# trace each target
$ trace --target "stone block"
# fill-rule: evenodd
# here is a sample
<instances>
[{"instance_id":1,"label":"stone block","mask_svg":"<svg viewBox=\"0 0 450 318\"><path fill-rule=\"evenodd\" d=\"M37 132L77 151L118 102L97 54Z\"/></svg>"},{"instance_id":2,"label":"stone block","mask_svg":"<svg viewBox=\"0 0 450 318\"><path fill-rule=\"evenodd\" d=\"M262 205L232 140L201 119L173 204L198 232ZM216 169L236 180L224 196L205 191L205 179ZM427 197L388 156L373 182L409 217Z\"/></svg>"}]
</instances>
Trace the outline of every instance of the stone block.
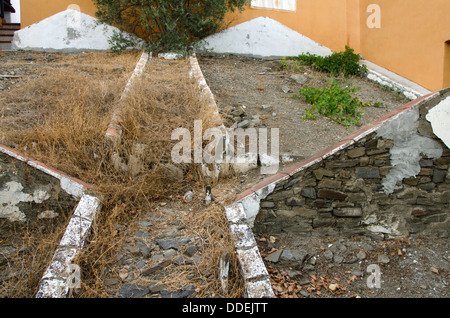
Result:
<instances>
[{"instance_id":1,"label":"stone block","mask_svg":"<svg viewBox=\"0 0 450 318\"><path fill-rule=\"evenodd\" d=\"M445 181L446 176L446 172L444 171L435 169L433 173L433 177L432 181L435 183L441 183Z\"/></svg>"},{"instance_id":2,"label":"stone block","mask_svg":"<svg viewBox=\"0 0 450 318\"><path fill-rule=\"evenodd\" d=\"M326 188L337 189L341 188L342 184L342 182L340 181L329 179L325 179L321 181L320 181L318 185L318 188Z\"/></svg>"},{"instance_id":3,"label":"stone block","mask_svg":"<svg viewBox=\"0 0 450 318\"><path fill-rule=\"evenodd\" d=\"M354 167L358 165L360 161L359 159L352 159L348 160L337 160L330 163L330 166L334 168L347 168Z\"/></svg>"},{"instance_id":4,"label":"stone block","mask_svg":"<svg viewBox=\"0 0 450 318\"><path fill-rule=\"evenodd\" d=\"M356 148L348 150L347 154L349 158L357 158L365 155L365 147L358 147L360 148Z\"/></svg>"},{"instance_id":5,"label":"stone block","mask_svg":"<svg viewBox=\"0 0 450 318\"><path fill-rule=\"evenodd\" d=\"M270 201L263 201L260 203L260 207L263 208L271 208L275 207L275 203Z\"/></svg>"},{"instance_id":6,"label":"stone block","mask_svg":"<svg viewBox=\"0 0 450 318\"><path fill-rule=\"evenodd\" d=\"M373 179L380 178L380 175L379 168L375 167L372 168L368 167L359 167L355 169L356 178L360 179Z\"/></svg>"},{"instance_id":7,"label":"stone block","mask_svg":"<svg viewBox=\"0 0 450 318\"><path fill-rule=\"evenodd\" d=\"M316 199L317 196L316 191L314 188L305 188L301 190L300 194L304 197L314 199Z\"/></svg>"},{"instance_id":8,"label":"stone block","mask_svg":"<svg viewBox=\"0 0 450 318\"><path fill-rule=\"evenodd\" d=\"M333 215L340 217L360 217L362 216L362 212L361 208L343 208L341 209L337 209L333 210Z\"/></svg>"},{"instance_id":9,"label":"stone block","mask_svg":"<svg viewBox=\"0 0 450 318\"><path fill-rule=\"evenodd\" d=\"M300 199L295 197L290 197L292 198L286 199L286 202L285 202L287 206L300 206L304 205L304 199Z\"/></svg>"},{"instance_id":10,"label":"stone block","mask_svg":"<svg viewBox=\"0 0 450 318\"><path fill-rule=\"evenodd\" d=\"M313 228L326 227L332 226L336 224L335 223L336 221L332 218L314 218L312 224Z\"/></svg>"},{"instance_id":11,"label":"stone block","mask_svg":"<svg viewBox=\"0 0 450 318\"><path fill-rule=\"evenodd\" d=\"M318 197L323 199L338 200L345 200L347 197L348 196L344 193L336 191L329 190L325 190L321 189L318 193Z\"/></svg>"},{"instance_id":12,"label":"stone block","mask_svg":"<svg viewBox=\"0 0 450 318\"><path fill-rule=\"evenodd\" d=\"M319 180L323 180L321 179L325 176L329 177L333 177L334 175L334 173L332 171L321 168L314 170L313 173L316 179Z\"/></svg>"},{"instance_id":13,"label":"stone block","mask_svg":"<svg viewBox=\"0 0 450 318\"><path fill-rule=\"evenodd\" d=\"M364 157L362 157L358 160L360 160L359 164L361 167L366 166L369 164L370 158L366 156Z\"/></svg>"},{"instance_id":14,"label":"stone block","mask_svg":"<svg viewBox=\"0 0 450 318\"><path fill-rule=\"evenodd\" d=\"M293 207L292 211L294 212L296 216L299 216L303 218L311 218L316 216L317 215L317 211L315 209L311 209L304 207Z\"/></svg>"}]
</instances>

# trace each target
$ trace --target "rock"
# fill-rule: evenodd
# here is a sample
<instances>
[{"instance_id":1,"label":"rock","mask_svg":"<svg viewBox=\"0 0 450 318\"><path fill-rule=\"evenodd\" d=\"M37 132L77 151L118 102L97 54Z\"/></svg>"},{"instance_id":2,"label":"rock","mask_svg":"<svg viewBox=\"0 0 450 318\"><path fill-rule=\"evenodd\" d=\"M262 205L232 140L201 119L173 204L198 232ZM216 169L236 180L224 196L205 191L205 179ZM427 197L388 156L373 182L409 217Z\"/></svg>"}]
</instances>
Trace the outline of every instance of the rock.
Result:
<instances>
[{"instance_id":1,"label":"rock","mask_svg":"<svg viewBox=\"0 0 450 318\"><path fill-rule=\"evenodd\" d=\"M333 260L335 263L340 264L343 262L343 257L340 255L334 255Z\"/></svg>"},{"instance_id":2,"label":"rock","mask_svg":"<svg viewBox=\"0 0 450 318\"><path fill-rule=\"evenodd\" d=\"M154 225L154 223L146 221L141 221L140 223L139 221L139 226L144 227L150 227Z\"/></svg>"},{"instance_id":3,"label":"rock","mask_svg":"<svg viewBox=\"0 0 450 318\"><path fill-rule=\"evenodd\" d=\"M161 293L161 297L164 298L185 298L191 295L195 292L195 286L194 286L190 285L192 286L187 286L178 291L170 292L171 291L162 290Z\"/></svg>"},{"instance_id":4,"label":"rock","mask_svg":"<svg viewBox=\"0 0 450 318\"><path fill-rule=\"evenodd\" d=\"M330 190L326 190L322 189L318 191L318 197L323 199L338 200L342 201L346 199L347 195L344 193L336 191ZM319 186L320 188L320 184L326 180L319 182Z\"/></svg>"},{"instance_id":5,"label":"rock","mask_svg":"<svg viewBox=\"0 0 450 318\"><path fill-rule=\"evenodd\" d=\"M195 245L191 245L187 246L184 252L184 254L188 256L188 257L192 257L197 251L197 249Z\"/></svg>"},{"instance_id":6,"label":"rock","mask_svg":"<svg viewBox=\"0 0 450 318\"><path fill-rule=\"evenodd\" d=\"M157 271L161 270L168 265L169 265L169 261L165 260L155 265L141 271L141 275L146 276L148 276L156 272Z\"/></svg>"},{"instance_id":7,"label":"rock","mask_svg":"<svg viewBox=\"0 0 450 318\"><path fill-rule=\"evenodd\" d=\"M125 71L125 67L121 65L120 66L114 67L112 70L115 72L120 72Z\"/></svg>"},{"instance_id":8,"label":"rock","mask_svg":"<svg viewBox=\"0 0 450 318\"><path fill-rule=\"evenodd\" d=\"M341 217L360 217L362 216L362 212L361 208L343 208L338 210L338 209L333 210L333 215Z\"/></svg>"},{"instance_id":9,"label":"rock","mask_svg":"<svg viewBox=\"0 0 450 318\"><path fill-rule=\"evenodd\" d=\"M114 278L108 278L104 280L104 284L107 286L112 286L118 284L120 282L118 278L112 277Z\"/></svg>"},{"instance_id":10,"label":"rock","mask_svg":"<svg viewBox=\"0 0 450 318\"><path fill-rule=\"evenodd\" d=\"M190 242L190 239L186 238L177 239L171 238L167 238L169 239L163 239L157 240L157 242L161 248L162 248L165 250L173 248L177 249L177 248L186 244Z\"/></svg>"},{"instance_id":11,"label":"rock","mask_svg":"<svg viewBox=\"0 0 450 318\"><path fill-rule=\"evenodd\" d=\"M283 250L280 256L280 260L295 261L301 263L303 263L304 260L308 254L305 250L299 249L292 250L290 249L286 249L284 250Z\"/></svg>"},{"instance_id":12,"label":"rock","mask_svg":"<svg viewBox=\"0 0 450 318\"><path fill-rule=\"evenodd\" d=\"M134 235L137 237L144 239L147 239L149 237L149 233L145 230L143 229L139 229L141 230L136 231Z\"/></svg>"},{"instance_id":13,"label":"rock","mask_svg":"<svg viewBox=\"0 0 450 318\"><path fill-rule=\"evenodd\" d=\"M152 249L150 248L144 243L140 241L136 240L135 243L135 244L144 257L148 257L149 256Z\"/></svg>"},{"instance_id":14,"label":"rock","mask_svg":"<svg viewBox=\"0 0 450 318\"><path fill-rule=\"evenodd\" d=\"M364 273L360 270L356 269L352 271L351 274L352 275L359 277L365 276L364 275Z\"/></svg>"},{"instance_id":15,"label":"rock","mask_svg":"<svg viewBox=\"0 0 450 318\"><path fill-rule=\"evenodd\" d=\"M128 244L125 246L125 250L131 254L133 255L140 254L140 250L137 246Z\"/></svg>"},{"instance_id":16,"label":"rock","mask_svg":"<svg viewBox=\"0 0 450 318\"><path fill-rule=\"evenodd\" d=\"M169 249L165 251L164 250L163 254L165 258L172 258L177 255L177 251L173 249Z\"/></svg>"},{"instance_id":17,"label":"rock","mask_svg":"<svg viewBox=\"0 0 450 318\"><path fill-rule=\"evenodd\" d=\"M273 107L272 109L272 106L268 105L262 105L261 108L266 111L272 111Z\"/></svg>"},{"instance_id":18,"label":"rock","mask_svg":"<svg viewBox=\"0 0 450 318\"><path fill-rule=\"evenodd\" d=\"M364 260L366 257L366 253L363 251L361 250L357 252L356 257L360 260Z\"/></svg>"},{"instance_id":19,"label":"rock","mask_svg":"<svg viewBox=\"0 0 450 318\"><path fill-rule=\"evenodd\" d=\"M389 263L390 260L389 260L388 256L387 256L383 254L378 254L377 259L377 260L379 263L383 263L385 264Z\"/></svg>"},{"instance_id":20,"label":"rock","mask_svg":"<svg viewBox=\"0 0 450 318\"><path fill-rule=\"evenodd\" d=\"M327 260L331 260L333 257L333 252L330 250L325 250L323 254L324 256Z\"/></svg>"},{"instance_id":21,"label":"rock","mask_svg":"<svg viewBox=\"0 0 450 318\"><path fill-rule=\"evenodd\" d=\"M194 197L194 193L191 191L187 191L184 196L184 201L188 202L192 201Z\"/></svg>"},{"instance_id":22,"label":"rock","mask_svg":"<svg viewBox=\"0 0 450 318\"><path fill-rule=\"evenodd\" d=\"M0 245L0 259L1 259L15 253L17 249L15 247L8 245Z\"/></svg>"},{"instance_id":23,"label":"rock","mask_svg":"<svg viewBox=\"0 0 450 318\"><path fill-rule=\"evenodd\" d=\"M149 289L147 287L139 285L134 283L129 283L131 284L126 284L119 289L118 293L119 297L124 298L132 298L141 297L149 293Z\"/></svg>"},{"instance_id":24,"label":"rock","mask_svg":"<svg viewBox=\"0 0 450 318\"><path fill-rule=\"evenodd\" d=\"M300 290L299 294L300 293L303 297L309 297L310 295L310 293L305 290Z\"/></svg>"},{"instance_id":25,"label":"rock","mask_svg":"<svg viewBox=\"0 0 450 318\"><path fill-rule=\"evenodd\" d=\"M275 263L278 262L283 251L284 250L278 250L274 252L265 257L265 260L271 262Z\"/></svg>"},{"instance_id":26,"label":"rock","mask_svg":"<svg viewBox=\"0 0 450 318\"><path fill-rule=\"evenodd\" d=\"M250 121L248 120L244 120L242 121L237 124L237 128L245 128L249 127L250 123Z\"/></svg>"},{"instance_id":27,"label":"rock","mask_svg":"<svg viewBox=\"0 0 450 318\"><path fill-rule=\"evenodd\" d=\"M300 74L294 74L289 77L289 78L297 83L301 85L305 84L309 79L306 75Z\"/></svg>"},{"instance_id":28,"label":"rock","mask_svg":"<svg viewBox=\"0 0 450 318\"><path fill-rule=\"evenodd\" d=\"M316 192L314 188L306 188L302 189L300 194L304 197L315 199L316 199Z\"/></svg>"},{"instance_id":29,"label":"rock","mask_svg":"<svg viewBox=\"0 0 450 318\"><path fill-rule=\"evenodd\" d=\"M379 168L359 167L355 169L356 178L359 179L359 178L364 179L373 179L380 178Z\"/></svg>"},{"instance_id":30,"label":"rock","mask_svg":"<svg viewBox=\"0 0 450 318\"><path fill-rule=\"evenodd\" d=\"M358 147L360 148L356 148L348 150L347 155L351 158L355 158L363 156L365 153L365 148L363 147Z\"/></svg>"},{"instance_id":31,"label":"rock","mask_svg":"<svg viewBox=\"0 0 450 318\"><path fill-rule=\"evenodd\" d=\"M179 168L172 164L162 164L160 165L161 169L161 173L164 177L164 178L169 180L172 181L182 181L184 176L183 170Z\"/></svg>"},{"instance_id":32,"label":"rock","mask_svg":"<svg viewBox=\"0 0 450 318\"><path fill-rule=\"evenodd\" d=\"M282 92L286 94L288 93L292 93L293 92L290 88L286 86L282 86L281 89Z\"/></svg>"},{"instance_id":33,"label":"rock","mask_svg":"<svg viewBox=\"0 0 450 318\"><path fill-rule=\"evenodd\" d=\"M148 285L148 288L151 294L159 293L160 292L166 289L168 287L164 284L162 284L154 283L153 282Z\"/></svg>"}]
</instances>

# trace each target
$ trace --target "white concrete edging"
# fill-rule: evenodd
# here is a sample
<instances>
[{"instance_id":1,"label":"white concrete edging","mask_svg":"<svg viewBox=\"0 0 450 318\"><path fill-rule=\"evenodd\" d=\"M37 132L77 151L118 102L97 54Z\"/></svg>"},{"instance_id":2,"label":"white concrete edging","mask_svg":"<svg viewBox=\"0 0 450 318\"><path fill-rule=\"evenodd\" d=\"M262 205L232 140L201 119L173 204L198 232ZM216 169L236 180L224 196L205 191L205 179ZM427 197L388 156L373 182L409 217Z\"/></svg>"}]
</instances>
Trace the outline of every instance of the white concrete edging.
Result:
<instances>
[{"instance_id":1,"label":"white concrete edging","mask_svg":"<svg viewBox=\"0 0 450 318\"><path fill-rule=\"evenodd\" d=\"M245 284L245 296L249 298L274 298L275 296L270 282L270 278L261 256L251 228L248 223L243 203L237 203L225 207L225 212L228 222L230 231L234 240L236 253L238 258ZM205 94L210 100L209 106L214 108L214 113L218 116L220 116L216 102L212 93L204 77L194 52L190 59L191 68L190 76L195 78L198 83L201 93Z\"/></svg>"}]
</instances>

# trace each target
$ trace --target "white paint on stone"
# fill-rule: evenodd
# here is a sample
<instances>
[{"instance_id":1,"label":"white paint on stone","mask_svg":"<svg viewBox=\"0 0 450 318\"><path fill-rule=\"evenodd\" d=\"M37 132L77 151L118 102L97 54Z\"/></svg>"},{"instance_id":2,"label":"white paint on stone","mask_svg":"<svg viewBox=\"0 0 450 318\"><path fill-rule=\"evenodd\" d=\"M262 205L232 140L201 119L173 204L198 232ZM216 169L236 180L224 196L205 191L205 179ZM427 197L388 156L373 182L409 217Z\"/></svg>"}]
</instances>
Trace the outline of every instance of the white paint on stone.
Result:
<instances>
[{"instance_id":1,"label":"white paint on stone","mask_svg":"<svg viewBox=\"0 0 450 318\"><path fill-rule=\"evenodd\" d=\"M76 199L80 199L83 194L83 190L84 190L82 185L72 180L68 177L61 177L60 184L61 188Z\"/></svg>"},{"instance_id":2,"label":"white paint on stone","mask_svg":"<svg viewBox=\"0 0 450 318\"><path fill-rule=\"evenodd\" d=\"M255 219L259 212L260 206L260 201L264 199L271 193L272 193L275 188L276 184L272 183L265 187L246 197L241 200L241 203L244 209L249 225L253 228Z\"/></svg>"},{"instance_id":3,"label":"white paint on stone","mask_svg":"<svg viewBox=\"0 0 450 318\"><path fill-rule=\"evenodd\" d=\"M38 215L38 219L51 219L57 217L59 214L56 212L52 210L45 210L47 211L40 212Z\"/></svg>"},{"instance_id":4,"label":"white paint on stone","mask_svg":"<svg viewBox=\"0 0 450 318\"><path fill-rule=\"evenodd\" d=\"M442 140L449 149L450 147L450 97L448 97L442 101L430 110L426 116L426 118L431 124L434 134Z\"/></svg>"},{"instance_id":5,"label":"white paint on stone","mask_svg":"<svg viewBox=\"0 0 450 318\"><path fill-rule=\"evenodd\" d=\"M15 32L12 44L12 49L33 50L77 51L85 51L108 50L111 46L109 41L114 32L120 32L120 29L104 24L100 24L98 19L73 9L67 9L41 21ZM124 35L133 38L133 36L124 33Z\"/></svg>"},{"instance_id":6,"label":"white paint on stone","mask_svg":"<svg viewBox=\"0 0 450 318\"><path fill-rule=\"evenodd\" d=\"M259 17L254 19L232 27L210 36L195 44L197 51L207 51L215 53L248 55L258 57L269 57L273 58L287 56L296 56L307 52L322 56L326 56L332 54L331 50L274 20L267 17Z\"/></svg>"},{"instance_id":7,"label":"white paint on stone","mask_svg":"<svg viewBox=\"0 0 450 318\"><path fill-rule=\"evenodd\" d=\"M23 202L28 202L41 203L50 198L50 194L48 193L46 189L37 189L32 193L26 193L22 191L24 188L22 184L14 181L11 181L4 184L2 189L0 191L0 218L5 218L12 222L23 222L27 219L25 213L21 211L17 205Z\"/></svg>"},{"instance_id":8,"label":"white paint on stone","mask_svg":"<svg viewBox=\"0 0 450 318\"><path fill-rule=\"evenodd\" d=\"M391 164L392 168L382 181L385 194L391 194L395 190L401 188L396 184L405 178L417 176L421 169L419 162L423 154L431 159L436 159L441 157L442 153L442 147L434 140L427 137L418 135L417 130L418 126L419 112L416 108L407 112L402 114L393 120L388 122L377 130L377 135L383 138L393 140L394 144L390 151L391 157Z\"/></svg>"}]
</instances>

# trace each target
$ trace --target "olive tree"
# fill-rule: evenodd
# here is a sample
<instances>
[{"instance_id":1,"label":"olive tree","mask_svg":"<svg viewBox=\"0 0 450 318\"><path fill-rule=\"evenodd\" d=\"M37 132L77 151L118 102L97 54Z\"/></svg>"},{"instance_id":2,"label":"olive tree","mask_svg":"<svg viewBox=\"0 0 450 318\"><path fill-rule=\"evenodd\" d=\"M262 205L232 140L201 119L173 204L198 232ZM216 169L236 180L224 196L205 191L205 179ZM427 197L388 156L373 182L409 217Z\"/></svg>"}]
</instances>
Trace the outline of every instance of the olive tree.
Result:
<instances>
[{"instance_id":1,"label":"olive tree","mask_svg":"<svg viewBox=\"0 0 450 318\"><path fill-rule=\"evenodd\" d=\"M101 21L116 26L122 30L135 35L145 41L151 50L156 51L170 50L177 51L183 50L189 45L207 36L215 33L225 26L225 16L227 12L242 11L244 7L250 0L93 0L98 9L96 16ZM129 45L127 38L116 33L111 42L115 48L119 50Z\"/></svg>"}]
</instances>

